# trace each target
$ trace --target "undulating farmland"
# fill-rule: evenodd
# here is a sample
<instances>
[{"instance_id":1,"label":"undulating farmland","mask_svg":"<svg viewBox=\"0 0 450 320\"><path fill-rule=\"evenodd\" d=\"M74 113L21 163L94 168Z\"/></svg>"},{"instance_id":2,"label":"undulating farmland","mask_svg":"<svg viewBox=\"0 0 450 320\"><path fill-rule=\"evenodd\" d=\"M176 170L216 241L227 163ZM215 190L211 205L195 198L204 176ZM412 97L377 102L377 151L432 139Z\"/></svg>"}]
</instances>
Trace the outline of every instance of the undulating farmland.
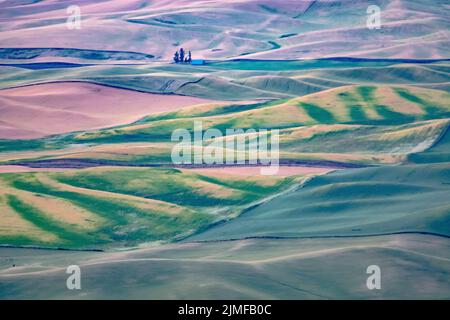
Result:
<instances>
[{"instance_id":1,"label":"undulating farmland","mask_svg":"<svg viewBox=\"0 0 450 320\"><path fill-rule=\"evenodd\" d=\"M382 27L371 29L366 26L368 1L250 0L222 1L161 1L123 0L80 1L82 28L68 31L66 23L67 2L47 1L0 1L0 299L450 299L450 86L449 7L445 0L378 1L382 15ZM188 151L189 155L204 154L213 143L221 161L231 152L226 142L237 137L250 146L252 140L279 136L279 171L273 175L262 175L263 163L250 163L250 151L231 150L232 155L244 157L246 164L184 164L173 161L174 131L182 129L192 135L200 122L202 140L208 128L222 132L224 136L210 136ZM83 270L83 290L68 291L66 285L66 266L77 265ZM383 273L383 290L367 290L367 266L378 265ZM181 47L191 52L196 62L174 60ZM237 130L226 137L226 130Z\"/></svg>"}]
</instances>

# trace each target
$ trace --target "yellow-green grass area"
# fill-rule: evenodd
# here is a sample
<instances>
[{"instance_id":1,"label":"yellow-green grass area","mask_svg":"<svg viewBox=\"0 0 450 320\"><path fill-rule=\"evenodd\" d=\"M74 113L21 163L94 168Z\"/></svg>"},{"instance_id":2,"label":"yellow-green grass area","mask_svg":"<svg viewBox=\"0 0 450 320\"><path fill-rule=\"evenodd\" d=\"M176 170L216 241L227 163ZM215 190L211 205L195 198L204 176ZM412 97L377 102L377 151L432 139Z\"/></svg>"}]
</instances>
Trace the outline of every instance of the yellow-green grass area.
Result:
<instances>
[{"instance_id":1,"label":"yellow-green grass area","mask_svg":"<svg viewBox=\"0 0 450 320\"><path fill-rule=\"evenodd\" d=\"M355 125L340 124L328 125L315 125L283 130L280 131L280 142L281 150L285 151L303 153L317 153L321 152L332 153L361 155L368 154L377 154L403 155L425 150L433 144L442 134L446 130L450 123L448 119L441 120L431 120L391 126Z\"/></svg>"},{"instance_id":2,"label":"yellow-green grass area","mask_svg":"<svg viewBox=\"0 0 450 320\"><path fill-rule=\"evenodd\" d=\"M200 121L204 130L212 128L218 129L225 135L227 129L280 129L280 159L287 162L309 160L320 161L326 159L337 162L348 162L362 164L398 163L406 160L408 155L426 150L435 142L446 128L450 117L450 94L444 91L408 86L366 86L347 86L292 99L258 103L216 104L207 104L177 111L147 117L133 124L106 129L75 133L38 140L10 141L0 141L0 150L7 151L0 153L0 163L30 162L38 160L65 159L79 159L103 162L100 164L127 165L172 164L171 152L175 142L171 141L172 133L178 129L186 129L193 133L195 121Z\"/></svg>"},{"instance_id":3,"label":"yellow-green grass area","mask_svg":"<svg viewBox=\"0 0 450 320\"><path fill-rule=\"evenodd\" d=\"M135 246L146 242L178 240L203 229L216 222L233 217L244 208L259 202L305 179L299 176L286 178L280 177L243 177L231 176L215 177L179 169L143 168L127 168L102 167L74 171L54 172L0 174L0 244L5 245L91 249Z\"/></svg>"},{"instance_id":4,"label":"yellow-green grass area","mask_svg":"<svg viewBox=\"0 0 450 320\"><path fill-rule=\"evenodd\" d=\"M372 164L390 164L406 161L408 155L424 151L438 141L449 125L449 119L439 119L422 121L398 125L377 125L333 124L320 124L284 129L279 130L280 158L282 162L327 161L365 165ZM83 161L87 164L95 162L102 165L114 164L127 165L172 165L171 155L176 142L156 142L152 143L137 142L133 143L107 143L71 149L72 148L58 150L17 152L0 154L0 162L7 163L30 163L38 161L55 161L64 162ZM268 133L245 133L205 141L205 147L214 142L218 152L222 154L224 164L231 151L226 149L227 141L231 139L245 141L248 147L251 139L259 138ZM248 149L240 155L248 161L249 155ZM193 161L197 149L201 148L191 148ZM233 153L236 160L238 154L234 149ZM210 154L203 149L200 153ZM271 141L272 135L266 140Z\"/></svg>"},{"instance_id":5,"label":"yellow-green grass area","mask_svg":"<svg viewBox=\"0 0 450 320\"><path fill-rule=\"evenodd\" d=\"M75 136L75 141L119 141L124 138L139 140L148 138L164 140L170 138L172 131L179 128L192 129L193 120L202 121L204 129L213 128L223 129L272 128L288 128L320 124L396 125L432 119L448 118L450 114L450 93L438 90L401 86L396 87L378 86L348 86L332 89L289 100L282 100L265 105L257 105L251 109L243 107L241 112L238 107L233 110L221 107L218 111L223 114L214 114L210 108L205 110L193 109L176 113L171 113L156 117L150 117L145 121L127 126L102 130L98 130L81 133ZM193 115L188 118L188 111Z\"/></svg>"},{"instance_id":6,"label":"yellow-green grass area","mask_svg":"<svg viewBox=\"0 0 450 320\"><path fill-rule=\"evenodd\" d=\"M78 146L74 148L69 147L60 149L51 150L17 151L0 153L0 163L8 163L12 161L27 161L31 159L35 160L56 159L70 159L74 158L97 159L123 161L129 161L136 160L146 161L150 163L166 163L170 162L170 156L174 143L156 142L157 143L147 142L138 142L134 143L93 144L91 145Z\"/></svg>"}]
</instances>

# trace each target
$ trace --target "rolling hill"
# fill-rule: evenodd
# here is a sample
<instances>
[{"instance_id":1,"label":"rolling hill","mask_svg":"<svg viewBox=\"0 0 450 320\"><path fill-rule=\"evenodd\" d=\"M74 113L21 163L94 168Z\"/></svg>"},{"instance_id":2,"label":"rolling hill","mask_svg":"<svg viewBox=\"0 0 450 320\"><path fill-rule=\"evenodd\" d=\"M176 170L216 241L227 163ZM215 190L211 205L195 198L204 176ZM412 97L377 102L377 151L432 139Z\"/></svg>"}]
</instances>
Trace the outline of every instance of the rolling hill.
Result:
<instances>
[{"instance_id":1,"label":"rolling hill","mask_svg":"<svg viewBox=\"0 0 450 320\"><path fill-rule=\"evenodd\" d=\"M171 149L174 144L170 139L173 130L181 128L192 130L194 121L202 121L204 130L210 128L259 129L280 129L280 154L282 163L312 161L333 161L337 163L348 163L368 165L372 164L405 162L408 155L426 150L437 140L448 127L449 103L450 97L447 92L439 90L419 88L412 86L386 86L346 86L300 97L272 102L243 104L210 103L183 109L179 111L150 115L134 123L106 129L85 131L28 141L0 140L0 146L9 153L0 156L0 161L9 164L23 164L36 165L47 161L63 160L67 162L85 160L89 167L89 161L96 161L101 164L140 165L162 164L171 165ZM341 143L347 141L352 143Z\"/></svg>"},{"instance_id":2,"label":"rolling hill","mask_svg":"<svg viewBox=\"0 0 450 320\"><path fill-rule=\"evenodd\" d=\"M77 0L81 13L81 29L68 29L68 1L0 0L0 299L450 299L450 129L450 86L449 5L447 0L380 0L373 3L365 0L231 0L157 0ZM261 163L225 166L216 164L175 164L170 155L177 141L170 140L175 129L185 129L192 133L195 122L201 122L203 129L243 130L230 137L209 137L205 143L221 143L236 138L265 138L267 134L241 132L248 129L279 130L280 170L276 175L263 176ZM79 264L82 270L82 291L66 290L66 266ZM382 269L382 290L367 290L367 266L376 265ZM372 30L366 26L369 4L381 7L381 28ZM182 47L204 62L173 63L174 52ZM202 145L190 151L206 151Z\"/></svg>"},{"instance_id":3,"label":"rolling hill","mask_svg":"<svg viewBox=\"0 0 450 320\"><path fill-rule=\"evenodd\" d=\"M448 299L449 248L448 240L424 235L397 235L352 239L298 239L280 240L257 239L234 241L178 244L125 252L97 253L82 252L32 251L25 249L2 249L0 257L14 257L14 260L0 266L0 299L105 299L299 299L303 300L356 299ZM67 290L65 286L67 264L79 264L83 271L82 290ZM366 290L366 269L369 264L379 264L383 271L382 290ZM11 267L11 263L17 263L17 268Z\"/></svg>"},{"instance_id":4,"label":"rolling hill","mask_svg":"<svg viewBox=\"0 0 450 320\"><path fill-rule=\"evenodd\" d=\"M449 186L450 172L448 163L432 165L411 165L357 169L332 173L312 179L306 185L291 193L279 197L254 209L245 212L239 218L195 236L190 240L210 240L239 239L255 237L280 237L285 238L310 237L359 236L378 234L413 233L429 233L450 236L449 222L450 214L450 207L447 200L450 191Z\"/></svg>"},{"instance_id":5,"label":"rolling hill","mask_svg":"<svg viewBox=\"0 0 450 320\"><path fill-rule=\"evenodd\" d=\"M241 208L255 203L287 188L297 180L289 177L272 177L268 180L257 177L236 176L232 174L223 175L218 178L205 173L201 174L194 171L183 171L175 169L123 168L95 168L70 172L9 173L0 174L0 206L3 218L0 224L0 241L3 245L34 246L87 249L130 247L153 241L171 241L182 238L207 226L239 212Z\"/></svg>"},{"instance_id":6,"label":"rolling hill","mask_svg":"<svg viewBox=\"0 0 450 320\"><path fill-rule=\"evenodd\" d=\"M81 29L68 30L66 24L68 16L66 2L41 1L27 5L8 1L0 3L0 41L4 48L27 48L21 55L12 55L6 50L0 57L18 60L29 59L40 61L59 59L78 61L96 61L103 59L127 61L138 61L167 60L172 58L176 47L185 47L195 51L195 56L210 59L226 59L240 57L256 59L297 59L325 57L417 58L421 59L448 58L448 7L446 1L433 1L433 6L424 0L414 0L378 1L382 15L382 28L371 30L366 27L368 2L364 0L351 1L343 0L322 1L298 0L278 1L273 0L213 1L179 1L175 4L169 1L155 1L132 0L125 2L118 0L104 0L95 2L83 1L78 3L81 10Z\"/></svg>"}]
</instances>

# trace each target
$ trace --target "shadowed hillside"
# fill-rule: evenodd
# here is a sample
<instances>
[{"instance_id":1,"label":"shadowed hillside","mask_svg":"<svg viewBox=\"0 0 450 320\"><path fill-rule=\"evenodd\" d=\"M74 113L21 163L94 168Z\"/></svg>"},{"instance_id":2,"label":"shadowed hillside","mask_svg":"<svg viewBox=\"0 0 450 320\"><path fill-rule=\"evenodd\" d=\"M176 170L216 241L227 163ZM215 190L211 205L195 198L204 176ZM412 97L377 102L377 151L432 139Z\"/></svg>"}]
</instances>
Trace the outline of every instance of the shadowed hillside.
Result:
<instances>
[{"instance_id":1,"label":"shadowed hillside","mask_svg":"<svg viewBox=\"0 0 450 320\"><path fill-rule=\"evenodd\" d=\"M450 193L450 167L448 163L436 165L416 165L358 169L333 173L315 178L305 186L244 213L237 219L211 229L190 239L200 240L241 239L251 237L281 237L356 236L380 234L419 232L439 234L450 236L449 222L450 216L450 206L447 200Z\"/></svg>"}]
</instances>

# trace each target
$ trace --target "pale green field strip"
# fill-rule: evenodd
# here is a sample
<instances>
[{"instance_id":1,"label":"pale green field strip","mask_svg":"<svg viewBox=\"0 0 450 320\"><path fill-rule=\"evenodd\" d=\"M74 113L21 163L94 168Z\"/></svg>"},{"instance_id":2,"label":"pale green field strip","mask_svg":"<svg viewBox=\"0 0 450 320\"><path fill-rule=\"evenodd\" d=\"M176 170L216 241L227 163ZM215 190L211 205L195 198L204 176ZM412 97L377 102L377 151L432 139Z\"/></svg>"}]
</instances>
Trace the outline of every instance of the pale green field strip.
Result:
<instances>
[{"instance_id":1,"label":"pale green field strip","mask_svg":"<svg viewBox=\"0 0 450 320\"><path fill-rule=\"evenodd\" d=\"M394 236L366 237L356 239L307 239L269 240L259 239L225 242L176 244L125 252L99 253L65 252L18 249L0 249L0 298L17 299L94 299L99 298L122 299L426 299L448 299L450 263L448 239L423 235L396 235ZM66 290L66 268L70 264L80 265L82 272L82 290ZM382 290L367 290L366 283L367 278L366 269L369 264L378 264L382 271Z\"/></svg>"}]
</instances>

